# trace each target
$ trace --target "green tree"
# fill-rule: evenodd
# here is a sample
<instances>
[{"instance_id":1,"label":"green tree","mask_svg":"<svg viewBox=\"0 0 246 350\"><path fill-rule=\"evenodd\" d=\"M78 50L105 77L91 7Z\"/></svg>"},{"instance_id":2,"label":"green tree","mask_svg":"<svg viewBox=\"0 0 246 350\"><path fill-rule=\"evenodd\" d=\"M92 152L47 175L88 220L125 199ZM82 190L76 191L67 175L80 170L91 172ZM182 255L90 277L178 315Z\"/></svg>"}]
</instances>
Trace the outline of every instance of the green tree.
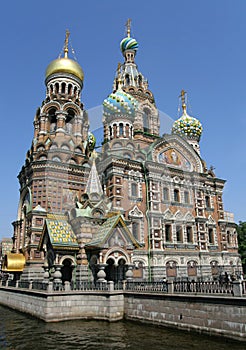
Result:
<instances>
[{"instance_id":1,"label":"green tree","mask_svg":"<svg viewBox=\"0 0 246 350\"><path fill-rule=\"evenodd\" d=\"M237 227L238 241L239 249L239 253L241 256L241 257L243 268L244 273L246 273L246 222L242 222L240 221L238 226Z\"/></svg>"}]
</instances>

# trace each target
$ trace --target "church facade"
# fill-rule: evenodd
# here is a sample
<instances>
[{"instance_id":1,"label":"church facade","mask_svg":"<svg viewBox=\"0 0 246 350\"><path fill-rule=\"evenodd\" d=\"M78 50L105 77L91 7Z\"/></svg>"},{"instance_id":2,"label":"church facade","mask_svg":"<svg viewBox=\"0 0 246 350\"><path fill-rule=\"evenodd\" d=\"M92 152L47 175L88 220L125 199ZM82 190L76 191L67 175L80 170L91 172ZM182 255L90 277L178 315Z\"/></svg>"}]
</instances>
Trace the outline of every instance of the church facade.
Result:
<instances>
[{"instance_id":1,"label":"church facade","mask_svg":"<svg viewBox=\"0 0 246 350\"><path fill-rule=\"evenodd\" d=\"M111 280L116 282L129 278L146 281L158 281L162 278L200 280L217 279L226 272L231 275L241 274L241 263L238 251L236 227L232 217L224 211L222 198L225 181L216 177L213 169L207 169L205 161L201 158L199 143L202 133L202 126L199 120L189 115L186 107L187 93L181 90L182 114L174 123L170 134L160 135L160 123L159 114L153 94L149 88L148 81L139 70L135 61L138 43L131 35L128 21L127 36L119 43L124 62L118 65L117 73L113 83L113 90L103 102L102 124L104 140L99 150L95 151L95 137L89 130L89 117L81 101L84 74L81 66L68 56L69 33L67 32L64 47L64 56L52 61L47 67L45 80L46 96L34 118L34 136L24 164L18 176L20 187L20 197L17 220L13 224L14 228L12 253L24 255L26 263L21 278L26 279L42 279L45 271L46 277L60 276L62 281Z\"/></svg>"}]
</instances>

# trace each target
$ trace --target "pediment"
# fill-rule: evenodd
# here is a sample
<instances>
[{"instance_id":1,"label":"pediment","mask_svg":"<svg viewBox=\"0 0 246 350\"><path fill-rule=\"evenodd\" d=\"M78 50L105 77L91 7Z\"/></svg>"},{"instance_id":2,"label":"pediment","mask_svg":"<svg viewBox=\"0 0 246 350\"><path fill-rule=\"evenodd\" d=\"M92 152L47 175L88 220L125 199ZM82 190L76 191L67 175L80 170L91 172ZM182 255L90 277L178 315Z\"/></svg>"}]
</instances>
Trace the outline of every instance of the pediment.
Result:
<instances>
[{"instance_id":1,"label":"pediment","mask_svg":"<svg viewBox=\"0 0 246 350\"><path fill-rule=\"evenodd\" d=\"M141 210L135 205L133 209L129 212L129 216L131 217L134 217L143 218L143 214Z\"/></svg>"},{"instance_id":2,"label":"pediment","mask_svg":"<svg viewBox=\"0 0 246 350\"><path fill-rule=\"evenodd\" d=\"M202 172L203 168L201 159L197 153L195 152L193 148L188 142L177 135L164 135L162 139L158 140L153 146L152 150L151 155L152 160L161 164L167 166L192 172L193 171Z\"/></svg>"}]
</instances>

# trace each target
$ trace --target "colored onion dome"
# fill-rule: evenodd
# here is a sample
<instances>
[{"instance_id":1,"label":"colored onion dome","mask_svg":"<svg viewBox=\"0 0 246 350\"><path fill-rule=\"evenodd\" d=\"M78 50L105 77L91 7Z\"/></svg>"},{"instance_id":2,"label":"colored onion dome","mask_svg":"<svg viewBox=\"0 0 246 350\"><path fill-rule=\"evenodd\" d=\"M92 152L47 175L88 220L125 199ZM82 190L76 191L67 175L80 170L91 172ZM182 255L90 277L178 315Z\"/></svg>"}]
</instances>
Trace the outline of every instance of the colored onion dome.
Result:
<instances>
[{"instance_id":1,"label":"colored onion dome","mask_svg":"<svg viewBox=\"0 0 246 350\"><path fill-rule=\"evenodd\" d=\"M138 43L135 39L130 37L127 37L123 39L122 40L120 43L120 48L123 54L126 50L134 50L136 52L138 49Z\"/></svg>"},{"instance_id":2,"label":"colored onion dome","mask_svg":"<svg viewBox=\"0 0 246 350\"><path fill-rule=\"evenodd\" d=\"M64 57L61 57L54 60L47 67L45 76L46 78L53 74L58 73L68 73L73 75L80 79L82 82L84 78L84 74L83 71L81 67L77 62L72 59L68 58L68 45L69 31L66 31L66 37L64 47Z\"/></svg>"},{"instance_id":3,"label":"colored onion dome","mask_svg":"<svg viewBox=\"0 0 246 350\"><path fill-rule=\"evenodd\" d=\"M129 18L126 24L127 30L127 37L123 38L121 42L120 43L120 48L123 54L127 50L132 50L136 52L138 49L138 43L135 39L130 36L131 22L131 21Z\"/></svg>"},{"instance_id":4,"label":"colored onion dome","mask_svg":"<svg viewBox=\"0 0 246 350\"><path fill-rule=\"evenodd\" d=\"M103 102L103 109L104 115L113 115L111 114L120 115L125 115L134 116L136 108L137 108L138 104L137 100L129 94L120 89L115 92L110 94Z\"/></svg>"},{"instance_id":5,"label":"colored onion dome","mask_svg":"<svg viewBox=\"0 0 246 350\"><path fill-rule=\"evenodd\" d=\"M183 99L182 109L183 107L183 114L179 119L174 122L172 129L172 134L177 134L183 137L194 140L199 141L203 130L202 126L199 120L193 117L188 115L186 109L186 105ZM181 95L182 97L182 92L185 92L182 89Z\"/></svg>"},{"instance_id":6,"label":"colored onion dome","mask_svg":"<svg viewBox=\"0 0 246 350\"><path fill-rule=\"evenodd\" d=\"M88 133L87 141L88 149L91 151L93 151L95 147L96 143L96 139L93 133L89 132Z\"/></svg>"}]
</instances>

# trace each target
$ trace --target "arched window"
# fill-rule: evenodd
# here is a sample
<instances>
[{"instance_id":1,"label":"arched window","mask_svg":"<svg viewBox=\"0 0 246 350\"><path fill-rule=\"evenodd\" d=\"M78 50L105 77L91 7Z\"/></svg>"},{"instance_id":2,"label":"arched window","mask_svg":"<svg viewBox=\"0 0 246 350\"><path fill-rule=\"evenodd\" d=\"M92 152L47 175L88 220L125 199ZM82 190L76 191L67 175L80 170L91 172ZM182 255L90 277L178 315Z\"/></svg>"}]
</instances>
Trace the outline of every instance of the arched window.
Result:
<instances>
[{"instance_id":1,"label":"arched window","mask_svg":"<svg viewBox=\"0 0 246 350\"><path fill-rule=\"evenodd\" d=\"M130 85L130 81L129 74L126 74L125 79L126 85Z\"/></svg>"},{"instance_id":2,"label":"arched window","mask_svg":"<svg viewBox=\"0 0 246 350\"><path fill-rule=\"evenodd\" d=\"M150 126L150 115L151 113L149 109L145 108L144 107L143 114L143 127L145 132L149 132Z\"/></svg>"},{"instance_id":3,"label":"arched window","mask_svg":"<svg viewBox=\"0 0 246 350\"><path fill-rule=\"evenodd\" d=\"M123 125L121 122L119 125L119 136L123 136Z\"/></svg>"},{"instance_id":4,"label":"arched window","mask_svg":"<svg viewBox=\"0 0 246 350\"><path fill-rule=\"evenodd\" d=\"M64 81L62 84L62 93L65 94L66 84Z\"/></svg>"},{"instance_id":5,"label":"arched window","mask_svg":"<svg viewBox=\"0 0 246 350\"><path fill-rule=\"evenodd\" d=\"M55 85L55 92L58 93L59 93L59 84L57 82Z\"/></svg>"}]
</instances>

